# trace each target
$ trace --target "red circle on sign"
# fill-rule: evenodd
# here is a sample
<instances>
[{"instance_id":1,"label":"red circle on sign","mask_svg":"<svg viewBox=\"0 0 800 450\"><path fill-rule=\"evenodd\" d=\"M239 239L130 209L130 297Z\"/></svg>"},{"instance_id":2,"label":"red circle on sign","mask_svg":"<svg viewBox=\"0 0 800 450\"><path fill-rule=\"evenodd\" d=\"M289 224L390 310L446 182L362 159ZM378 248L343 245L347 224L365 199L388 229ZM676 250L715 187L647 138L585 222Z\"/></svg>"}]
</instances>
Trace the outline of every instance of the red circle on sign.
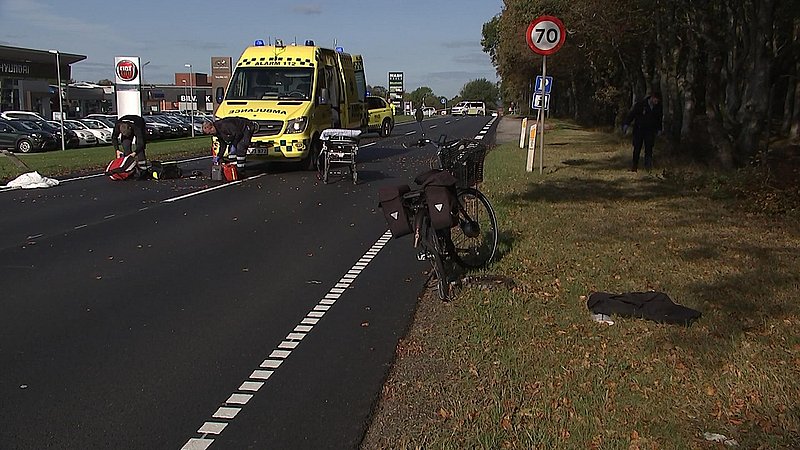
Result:
<instances>
[{"instance_id":1,"label":"red circle on sign","mask_svg":"<svg viewBox=\"0 0 800 450\"><path fill-rule=\"evenodd\" d=\"M526 34L526 39L529 47L536 53L542 55L549 55L558 51L564 43L566 35L565 28L561 20L553 16L541 16L536 19L528 26ZM541 31L536 28L541 24L547 26L554 26L558 28L559 35L556 43L547 41L550 36L549 30L543 31L535 43L533 36L534 31Z\"/></svg>"},{"instance_id":2,"label":"red circle on sign","mask_svg":"<svg viewBox=\"0 0 800 450\"><path fill-rule=\"evenodd\" d=\"M133 61L127 60L122 60L117 63L116 70L117 76L123 81L128 82L132 81L136 78L138 74L138 70L136 65Z\"/></svg>"}]
</instances>

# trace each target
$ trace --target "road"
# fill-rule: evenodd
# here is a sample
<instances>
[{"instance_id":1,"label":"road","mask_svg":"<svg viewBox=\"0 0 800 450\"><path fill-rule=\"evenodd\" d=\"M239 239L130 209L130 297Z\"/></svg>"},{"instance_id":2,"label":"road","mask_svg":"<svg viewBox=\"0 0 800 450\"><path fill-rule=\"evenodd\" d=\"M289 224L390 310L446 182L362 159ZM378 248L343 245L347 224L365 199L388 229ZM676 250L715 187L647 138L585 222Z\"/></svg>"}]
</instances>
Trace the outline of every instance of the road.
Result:
<instances>
[{"instance_id":1,"label":"road","mask_svg":"<svg viewBox=\"0 0 800 450\"><path fill-rule=\"evenodd\" d=\"M406 183L426 167L435 149L404 149L401 144L420 136L418 124L398 125L390 138L364 137L359 155L359 184L334 179L328 186L317 181L315 173L268 169L240 182L221 184L203 178L154 181L113 182L99 175L69 179L50 189L0 192L0 265L3 279L0 312L0 449L206 449L357 449L390 366L398 339L405 334L426 279L426 263L417 262L409 239L391 240L375 198L380 185ZM496 123L490 117L438 117L423 122L428 136L480 137L490 144ZM184 172L208 168L208 157L181 162Z\"/></svg>"}]
</instances>

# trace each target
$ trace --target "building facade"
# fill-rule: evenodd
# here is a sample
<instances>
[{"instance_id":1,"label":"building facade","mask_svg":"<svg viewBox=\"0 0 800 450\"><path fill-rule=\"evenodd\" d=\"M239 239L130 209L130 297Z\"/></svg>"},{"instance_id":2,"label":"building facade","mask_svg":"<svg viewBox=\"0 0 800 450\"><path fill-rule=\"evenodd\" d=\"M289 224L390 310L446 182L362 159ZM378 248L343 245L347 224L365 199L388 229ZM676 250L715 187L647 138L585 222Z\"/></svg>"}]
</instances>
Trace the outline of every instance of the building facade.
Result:
<instances>
[{"instance_id":1,"label":"building facade","mask_svg":"<svg viewBox=\"0 0 800 450\"><path fill-rule=\"evenodd\" d=\"M66 85L67 81L71 79L71 64L84 60L87 56L46 50L38 50L0 45L0 111L20 110L37 112L44 117L49 118L53 117L53 112L59 111L58 92L58 71L55 61L59 62L62 85Z\"/></svg>"}]
</instances>

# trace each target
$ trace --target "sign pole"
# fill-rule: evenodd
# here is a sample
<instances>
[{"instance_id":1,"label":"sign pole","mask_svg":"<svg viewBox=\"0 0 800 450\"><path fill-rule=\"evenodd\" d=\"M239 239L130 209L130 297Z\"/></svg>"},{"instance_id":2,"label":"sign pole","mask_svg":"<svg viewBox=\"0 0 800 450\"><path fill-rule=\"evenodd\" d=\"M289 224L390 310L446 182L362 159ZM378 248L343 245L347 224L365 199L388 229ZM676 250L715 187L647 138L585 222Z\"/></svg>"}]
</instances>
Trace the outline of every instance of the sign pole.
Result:
<instances>
[{"instance_id":1,"label":"sign pole","mask_svg":"<svg viewBox=\"0 0 800 450\"><path fill-rule=\"evenodd\" d=\"M537 18L528 26L526 33L526 40L528 45L533 52L543 56L539 115L537 119L537 125L540 127L539 146L539 171L541 175L543 171L543 156L544 134L546 110L548 109L548 85L546 75L546 64L547 56L556 53L564 43L566 34L566 30L561 20L553 16L544 15ZM538 118L542 118L540 124Z\"/></svg>"},{"instance_id":2,"label":"sign pole","mask_svg":"<svg viewBox=\"0 0 800 450\"><path fill-rule=\"evenodd\" d=\"M547 55L543 55L542 76L542 89L543 101L539 112L541 116L541 128L539 142L540 149L539 150L539 171L541 176L543 170L543 148L544 142L545 120L545 106L544 101L545 101L546 73L546 67Z\"/></svg>"}]
</instances>

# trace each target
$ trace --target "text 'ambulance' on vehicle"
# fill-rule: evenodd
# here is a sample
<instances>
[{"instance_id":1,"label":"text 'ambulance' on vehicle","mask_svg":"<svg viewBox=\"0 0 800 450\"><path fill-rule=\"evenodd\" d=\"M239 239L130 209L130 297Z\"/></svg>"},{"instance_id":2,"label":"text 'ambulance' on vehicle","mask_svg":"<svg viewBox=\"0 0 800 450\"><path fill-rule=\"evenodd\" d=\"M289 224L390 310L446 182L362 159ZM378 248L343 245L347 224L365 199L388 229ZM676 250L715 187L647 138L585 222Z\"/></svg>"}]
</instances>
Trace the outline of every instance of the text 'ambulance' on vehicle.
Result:
<instances>
[{"instance_id":1,"label":"text 'ambulance' on vehicle","mask_svg":"<svg viewBox=\"0 0 800 450\"><path fill-rule=\"evenodd\" d=\"M302 162L304 168L312 170L321 148L320 132L328 128L345 128L366 130L368 122L366 103L366 80L362 57L315 46L311 40L304 45L285 46L277 39L274 45L264 45L260 42L245 49L238 61L227 89L217 88L216 96L220 105L215 114L217 118L236 116L249 119L257 124L248 153L248 160L252 157L272 162ZM219 142L213 138L213 152L215 156L219 149Z\"/></svg>"}]
</instances>

